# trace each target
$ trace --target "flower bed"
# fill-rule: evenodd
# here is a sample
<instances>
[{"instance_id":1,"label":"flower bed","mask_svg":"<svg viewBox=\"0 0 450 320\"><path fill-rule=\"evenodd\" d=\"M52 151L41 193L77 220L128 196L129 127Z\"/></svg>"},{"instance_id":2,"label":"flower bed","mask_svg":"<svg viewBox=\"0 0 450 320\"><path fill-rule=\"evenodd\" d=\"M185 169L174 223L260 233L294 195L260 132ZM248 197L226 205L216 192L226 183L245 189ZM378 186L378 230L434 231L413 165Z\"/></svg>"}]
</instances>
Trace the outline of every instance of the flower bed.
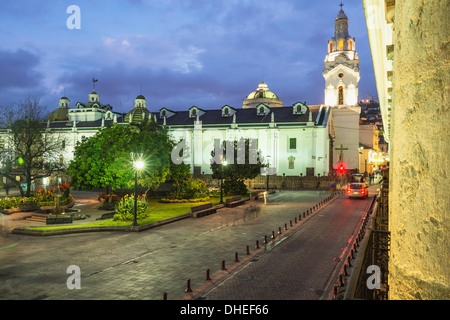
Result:
<instances>
[{"instance_id":1,"label":"flower bed","mask_svg":"<svg viewBox=\"0 0 450 320\"><path fill-rule=\"evenodd\" d=\"M31 211L44 206L55 206L54 198L58 186L55 186L51 189L45 190L40 187L34 192L34 196L28 197L7 197L0 199L0 208L4 210L13 209L18 209L22 211ZM60 204L62 205L70 203L72 200L72 196L70 193L70 186L67 182L59 185L59 188L61 193Z\"/></svg>"}]
</instances>

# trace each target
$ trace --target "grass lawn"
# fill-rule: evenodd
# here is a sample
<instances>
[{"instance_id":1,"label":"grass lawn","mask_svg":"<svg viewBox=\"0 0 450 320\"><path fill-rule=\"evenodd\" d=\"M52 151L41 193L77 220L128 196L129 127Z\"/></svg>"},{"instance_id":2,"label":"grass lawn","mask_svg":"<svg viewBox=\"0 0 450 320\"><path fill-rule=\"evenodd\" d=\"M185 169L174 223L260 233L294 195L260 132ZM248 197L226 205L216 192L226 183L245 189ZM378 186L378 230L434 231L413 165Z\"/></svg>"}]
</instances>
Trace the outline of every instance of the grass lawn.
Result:
<instances>
[{"instance_id":1,"label":"grass lawn","mask_svg":"<svg viewBox=\"0 0 450 320\"><path fill-rule=\"evenodd\" d=\"M191 207L211 202L213 206L219 204L220 200L220 197L210 197L210 200L205 202L187 203L163 203L159 202L159 198L150 198L148 205L150 213L150 216L142 220L138 220L138 224L142 225L159 221L182 215L190 212ZM129 221L123 221L106 220L87 224L79 224L59 226L29 228L35 230L49 230L80 227L103 226L128 226L132 223ZM225 201L228 197L224 197Z\"/></svg>"}]
</instances>

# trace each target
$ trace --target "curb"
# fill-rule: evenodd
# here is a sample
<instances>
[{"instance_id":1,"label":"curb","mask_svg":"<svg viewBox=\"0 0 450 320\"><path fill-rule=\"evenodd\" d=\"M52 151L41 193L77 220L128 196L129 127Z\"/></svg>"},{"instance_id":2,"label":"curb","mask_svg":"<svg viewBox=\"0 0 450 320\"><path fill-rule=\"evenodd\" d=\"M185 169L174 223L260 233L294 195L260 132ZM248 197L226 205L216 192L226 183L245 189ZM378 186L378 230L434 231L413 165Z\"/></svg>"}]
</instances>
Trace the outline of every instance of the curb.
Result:
<instances>
[{"instance_id":1,"label":"curb","mask_svg":"<svg viewBox=\"0 0 450 320\"><path fill-rule=\"evenodd\" d=\"M66 228L50 230L34 230L22 227L23 228L16 228L11 231L11 233L16 234L35 236L49 236L58 235L79 233L96 232L111 231L128 232L139 232L154 228L173 222L188 218L190 217L190 214L185 214L179 216L155 222L139 226L109 226L87 227Z\"/></svg>"}]
</instances>

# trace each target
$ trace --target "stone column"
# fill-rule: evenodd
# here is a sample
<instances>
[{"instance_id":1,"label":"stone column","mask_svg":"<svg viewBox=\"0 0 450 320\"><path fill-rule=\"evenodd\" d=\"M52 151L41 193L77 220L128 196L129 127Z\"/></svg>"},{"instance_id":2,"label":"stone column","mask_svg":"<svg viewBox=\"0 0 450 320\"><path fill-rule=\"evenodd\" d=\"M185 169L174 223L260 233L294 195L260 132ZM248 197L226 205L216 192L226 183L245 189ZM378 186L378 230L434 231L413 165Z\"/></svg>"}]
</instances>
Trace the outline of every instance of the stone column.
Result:
<instances>
[{"instance_id":1,"label":"stone column","mask_svg":"<svg viewBox=\"0 0 450 320\"><path fill-rule=\"evenodd\" d=\"M392 142L391 147L389 209L389 223L391 234L391 249L389 267L389 299L450 299L450 277L449 260L450 246L449 231L450 185L449 181L450 169L450 143L449 76L449 33L450 0L435 1L399 1L395 2L394 35L394 76L393 80L394 102L394 110L391 125Z\"/></svg>"}]
</instances>

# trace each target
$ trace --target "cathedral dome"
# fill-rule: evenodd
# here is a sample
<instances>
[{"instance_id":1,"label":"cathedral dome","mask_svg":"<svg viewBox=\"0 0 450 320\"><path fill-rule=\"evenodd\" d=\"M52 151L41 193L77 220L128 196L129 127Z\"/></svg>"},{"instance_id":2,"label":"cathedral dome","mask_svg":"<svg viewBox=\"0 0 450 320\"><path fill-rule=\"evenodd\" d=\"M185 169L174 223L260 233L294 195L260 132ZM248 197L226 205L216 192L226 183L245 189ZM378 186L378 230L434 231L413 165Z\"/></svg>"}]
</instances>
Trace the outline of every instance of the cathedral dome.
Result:
<instances>
[{"instance_id":1,"label":"cathedral dome","mask_svg":"<svg viewBox=\"0 0 450 320\"><path fill-rule=\"evenodd\" d=\"M257 90L255 91L254 91L247 96L247 99L256 99L260 98L273 99L278 99L277 95L272 92L269 90L267 85L265 82L261 82L259 85Z\"/></svg>"},{"instance_id":2,"label":"cathedral dome","mask_svg":"<svg viewBox=\"0 0 450 320\"><path fill-rule=\"evenodd\" d=\"M47 118L47 120L52 121L68 121L68 114L69 108L59 108L51 112Z\"/></svg>"},{"instance_id":3,"label":"cathedral dome","mask_svg":"<svg viewBox=\"0 0 450 320\"><path fill-rule=\"evenodd\" d=\"M137 107L128 112L125 117L124 122L139 123L146 119L148 119L151 117L151 113L147 108Z\"/></svg>"},{"instance_id":4,"label":"cathedral dome","mask_svg":"<svg viewBox=\"0 0 450 320\"><path fill-rule=\"evenodd\" d=\"M51 112L47 118L47 120L52 121L68 121L68 117L69 105L70 100L66 97L64 96L59 99L59 107L55 110Z\"/></svg>"},{"instance_id":5,"label":"cathedral dome","mask_svg":"<svg viewBox=\"0 0 450 320\"><path fill-rule=\"evenodd\" d=\"M261 82L258 87L256 91L251 92L246 98L243 103L243 108L256 108L256 106L262 103L270 107L283 107L283 101L279 99L277 95L268 89L266 82Z\"/></svg>"}]
</instances>

